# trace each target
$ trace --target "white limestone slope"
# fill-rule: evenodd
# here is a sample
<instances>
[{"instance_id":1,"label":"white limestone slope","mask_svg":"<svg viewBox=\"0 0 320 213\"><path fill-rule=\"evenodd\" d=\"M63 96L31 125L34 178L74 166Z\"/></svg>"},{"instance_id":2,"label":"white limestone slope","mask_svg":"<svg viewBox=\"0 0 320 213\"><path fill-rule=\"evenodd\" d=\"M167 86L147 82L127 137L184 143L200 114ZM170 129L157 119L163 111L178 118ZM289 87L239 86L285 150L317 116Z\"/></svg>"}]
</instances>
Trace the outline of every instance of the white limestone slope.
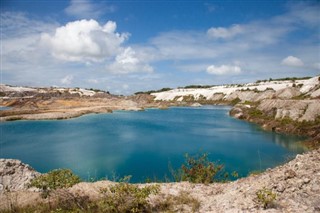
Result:
<instances>
[{"instance_id":1,"label":"white limestone slope","mask_svg":"<svg viewBox=\"0 0 320 213\"><path fill-rule=\"evenodd\" d=\"M257 83L249 83L240 85L227 85L215 86L210 88L192 89L175 89L163 92L153 93L151 95L155 96L155 100L171 101L175 99L178 101L182 101L184 96L193 96L196 101L202 96L208 100L214 100L217 94L223 94L223 100L229 100L233 93L237 92L245 92L245 90L256 90L261 91L272 90L276 91L276 92L289 87L292 87L294 84L300 88L295 89L298 90L302 93L307 93L311 91L315 88L320 85L319 79L319 75L310 79L305 80L301 80L291 81L292 80L284 81L269 81ZM318 90L316 94L320 92Z\"/></svg>"},{"instance_id":2,"label":"white limestone slope","mask_svg":"<svg viewBox=\"0 0 320 213\"><path fill-rule=\"evenodd\" d=\"M21 92L32 91L36 91L36 89L28 87L16 87L3 84L0 84L0 92Z\"/></svg>"},{"instance_id":3,"label":"white limestone slope","mask_svg":"<svg viewBox=\"0 0 320 213\"><path fill-rule=\"evenodd\" d=\"M25 92L44 93L51 93L56 92L74 94L79 94L79 96L93 96L98 93L104 93L102 92L97 92L92 90L80 88L65 88L57 87L43 88L39 88L11 86L3 84L0 84L0 92L9 93L21 93Z\"/></svg>"}]
</instances>

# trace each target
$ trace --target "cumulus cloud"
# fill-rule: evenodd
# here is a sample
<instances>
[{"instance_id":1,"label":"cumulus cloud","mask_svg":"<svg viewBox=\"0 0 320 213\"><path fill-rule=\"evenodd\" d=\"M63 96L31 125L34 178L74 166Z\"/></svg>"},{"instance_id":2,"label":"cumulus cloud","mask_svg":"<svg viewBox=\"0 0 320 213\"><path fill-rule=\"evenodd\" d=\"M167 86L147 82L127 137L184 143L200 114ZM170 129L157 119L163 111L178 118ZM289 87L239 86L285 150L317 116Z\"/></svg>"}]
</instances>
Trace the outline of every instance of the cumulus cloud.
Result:
<instances>
[{"instance_id":1,"label":"cumulus cloud","mask_svg":"<svg viewBox=\"0 0 320 213\"><path fill-rule=\"evenodd\" d=\"M211 65L207 67L207 73L217 75L226 75L237 74L241 73L241 68L239 66L225 65L218 66L212 65Z\"/></svg>"},{"instance_id":2,"label":"cumulus cloud","mask_svg":"<svg viewBox=\"0 0 320 213\"><path fill-rule=\"evenodd\" d=\"M207 31L207 35L211 38L224 38L222 39L230 38L242 33L245 30L239 25L232 25L231 27L227 28L220 27L216 28L213 27L211 28Z\"/></svg>"},{"instance_id":3,"label":"cumulus cloud","mask_svg":"<svg viewBox=\"0 0 320 213\"><path fill-rule=\"evenodd\" d=\"M65 10L66 14L79 18L96 18L100 17L103 13L108 13L116 11L114 6L108 6L104 4L99 4L91 2L93 1L87 0L71 0L70 3L70 4Z\"/></svg>"},{"instance_id":4,"label":"cumulus cloud","mask_svg":"<svg viewBox=\"0 0 320 213\"><path fill-rule=\"evenodd\" d=\"M300 67L304 65L303 61L300 59L296 57L292 56L287 56L289 57L284 58L281 63L283 65L295 67Z\"/></svg>"},{"instance_id":5,"label":"cumulus cloud","mask_svg":"<svg viewBox=\"0 0 320 213\"><path fill-rule=\"evenodd\" d=\"M60 80L61 83L65 85L70 85L72 82L74 77L72 76L74 75L68 75L66 76Z\"/></svg>"},{"instance_id":6,"label":"cumulus cloud","mask_svg":"<svg viewBox=\"0 0 320 213\"><path fill-rule=\"evenodd\" d=\"M90 19L92 20L82 20L78 21L70 22L63 26L56 29L54 35L51 35L46 33L42 34L42 42L50 47L54 56L57 58L68 61L78 61L85 62L92 61L96 62L114 56L120 50L120 46L128 37L127 33L120 34L115 32L116 30L116 22L108 21L104 26L100 25L97 21Z\"/></svg>"},{"instance_id":7,"label":"cumulus cloud","mask_svg":"<svg viewBox=\"0 0 320 213\"><path fill-rule=\"evenodd\" d=\"M138 57L135 51L130 47L129 47L125 49L120 54L116 56L115 60L112 64L107 66L107 70L113 73L121 74L125 74L137 72L146 72L148 73L153 72L153 68L149 65L145 63L140 59Z\"/></svg>"}]
</instances>

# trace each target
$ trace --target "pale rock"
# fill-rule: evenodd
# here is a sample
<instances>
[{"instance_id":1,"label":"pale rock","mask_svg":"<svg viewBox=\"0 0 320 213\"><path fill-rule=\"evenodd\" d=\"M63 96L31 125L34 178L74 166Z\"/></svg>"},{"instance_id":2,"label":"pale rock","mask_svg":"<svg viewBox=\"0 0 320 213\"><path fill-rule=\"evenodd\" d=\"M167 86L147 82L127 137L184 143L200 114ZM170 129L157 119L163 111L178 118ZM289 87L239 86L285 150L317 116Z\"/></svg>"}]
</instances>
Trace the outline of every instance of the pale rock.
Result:
<instances>
[{"instance_id":1,"label":"pale rock","mask_svg":"<svg viewBox=\"0 0 320 213\"><path fill-rule=\"evenodd\" d=\"M304 114L303 115L299 120L300 121L306 120L307 121L314 121L319 115L320 117L320 101L315 101L311 103L310 103L306 109Z\"/></svg>"},{"instance_id":2,"label":"pale rock","mask_svg":"<svg viewBox=\"0 0 320 213\"><path fill-rule=\"evenodd\" d=\"M290 99L294 97L299 96L301 93L298 88L292 87L287 87L289 88L285 88L277 91L275 95L277 97L275 98L286 99Z\"/></svg>"},{"instance_id":3,"label":"pale rock","mask_svg":"<svg viewBox=\"0 0 320 213\"><path fill-rule=\"evenodd\" d=\"M200 107L203 106L199 103L194 103L190 106L195 107Z\"/></svg>"},{"instance_id":4,"label":"pale rock","mask_svg":"<svg viewBox=\"0 0 320 213\"><path fill-rule=\"evenodd\" d=\"M22 161L11 159L0 159L0 193L3 193L5 191L13 191L24 190L28 188L28 185L32 179L40 175L40 173L35 171L35 170L28 165L21 162Z\"/></svg>"},{"instance_id":5,"label":"pale rock","mask_svg":"<svg viewBox=\"0 0 320 213\"><path fill-rule=\"evenodd\" d=\"M315 86L319 85L320 81L319 83L319 76L315 76L317 77L314 77L303 82L303 85L300 90L301 93L306 93L313 89Z\"/></svg>"},{"instance_id":6,"label":"pale rock","mask_svg":"<svg viewBox=\"0 0 320 213\"><path fill-rule=\"evenodd\" d=\"M216 93L212 95L208 98L208 100L217 101L222 100L225 96L225 94L221 93Z\"/></svg>"},{"instance_id":7,"label":"pale rock","mask_svg":"<svg viewBox=\"0 0 320 213\"><path fill-rule=\"evenodd\" d=\"M312 92L311 92L310 96L311 98L315 98L320 97L320 88L316 90Z\"/></svg>"}]
</instances>

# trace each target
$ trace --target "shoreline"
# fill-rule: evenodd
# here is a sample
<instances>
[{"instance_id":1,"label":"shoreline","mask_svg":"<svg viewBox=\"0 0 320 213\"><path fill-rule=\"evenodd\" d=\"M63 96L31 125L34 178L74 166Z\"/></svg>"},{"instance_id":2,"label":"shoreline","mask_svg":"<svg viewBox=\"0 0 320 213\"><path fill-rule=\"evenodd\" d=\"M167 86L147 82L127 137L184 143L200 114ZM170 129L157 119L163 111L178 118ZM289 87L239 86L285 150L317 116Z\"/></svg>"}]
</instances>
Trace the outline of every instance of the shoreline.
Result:
<instances>
[{"instance_id":1,"label":"shoreline","mask_svg":"<svg viewBox=\"0 0 320 213\"><path fill-rule=\"evenodd\" d=\"M301 143L306 146L310 149L320 146L320 142L317 136L315 139L308 132L304 131L293 131L289 128L288 128L280 122L280 123L275 119L269 118L267 119L253 118L249 116L247 111L248 109L246 105L241 104L237 104L234 106L230 103L221 102L212 104L212 103L208 104L204 103L202 105L197 102L180 103L178 102L170 102L170 103L161 101L153 103L146 106L129 106L115 107L99 106L77 107L61 109L33 110L21 110L14 109L4 110L0 111L0 122L9 122L22 120L25 121L32 120L30 121L45 120L66 120L80 117L85 115L92 114L98 114L113 113L113 111L121 110L128 111L143 111L146 109L151 109L164 110L169 109L172 107L192 107L196 108L200 106L221 106L230 107L228 114L232 117L248 122L256 124L264 130L267 131L271 131L284 134L307 137ZM239 118L239 109L241 109L241 115Z\"/></svg>"},{"instance_id":2,"label":"shoreline","mask_svg":"<svg viewBox=\"0 0 320 213\"><path fill-rule=\"evenodd\" d=\"M257 192L264 189L269 190L276 194L276 199L273 206L266 211L275 212L316 212L320 210L320 163L320 148L298 155L292 160L282 165L267 170L259 174L253 175L230 182L224 183L197 184L186 182L154 183L149 183L131 184L140 187L144 187L152 185L157 185L161 188L159 193L149 197L148 201L153 206L157 200L164 199L169 196L177 196L183 192L199 202L199 208L197 212L205 213L206 212L259 212L264 210L257 200ZM10 192L0 193L0 210L10 209L8 202L12 204L12 198L15 197L15 207L21 207L31 205L37 205L46 204L49 200L41 198L41 192L32 188L28 189L24 187L27 182L40 174L27 165L18 160L0 160L0 168L5 171L6 177L15 181L17 189ZM80 194L88 197L93 200L99 201L102 197L100 190L111 187L120 183L104 180L95 182L81 182L71 187L56 192L50 202L61 198L61 192L64 192L75 197ZM187 208L179 212L190 212L191 209Z\"/></svg>"}]
</instances>

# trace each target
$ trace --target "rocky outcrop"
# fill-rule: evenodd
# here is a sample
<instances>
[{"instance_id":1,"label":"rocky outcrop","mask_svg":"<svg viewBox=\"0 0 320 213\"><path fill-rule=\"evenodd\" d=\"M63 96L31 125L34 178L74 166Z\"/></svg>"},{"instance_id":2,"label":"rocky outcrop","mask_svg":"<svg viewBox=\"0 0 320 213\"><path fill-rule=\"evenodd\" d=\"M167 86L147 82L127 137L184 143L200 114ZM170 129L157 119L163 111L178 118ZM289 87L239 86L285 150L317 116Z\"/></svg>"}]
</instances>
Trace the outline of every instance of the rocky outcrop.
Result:
<instances>
[{"instance_id":1,"label":"rocky outcrop","mask_svg":"<svg viewBox=\"0 0 320 213\"><path fill-rule=\"evenodd\" d=\"M294 87L288 87L277 91L275 95L275 97L279 98L280 99L290 99L294 97L296 97L302 94L298 88Z\"/></svg>"},{"instance_id":2,"label":"rocky outcrop","mask_svg":"<svg viewBox=\"0 0 320 213\"><path fill-rule=\"evenodd\" d=\"M313 98L320 98L320 88L310 93L310 97Z\"/></svg>"},{"instance_id":3,"label":"rocky outcrop","mask_svg":"<svg viewBox=\"0 0 320 213\"><path fill-rule=\"evenodd\" d=\"M309 121L314 121L319 115L320 117L320 100L289 100L271 99L267 99L262 101L261 102L257 107L257 109L262 111L269 115L274 115L275 120L276 119L290 118L293 120L304 121L302 120Z\"/></svg>"},{"instance_id":4,"label":"rocky outcrop","mask_svg":"<svg viewBox=\"0 0 320 213\"><path fill-rule=\"evenodd\" d=\"M289 118L295 121L300 121L298 122L307 121L315 121L320 115L320 100L292 100L270 99L266 99L257 104L252 106L243 104L242 103L238 104L231 109L230 115L237 118L244 118L251 119L255 116L243 115L251 108L256 109L260 111L265 115L273 119L282 119Z\"/></svg>"},{"instance_id":5,"label":"rocky outcrop","mask_svg":"<svg viewBox=\"0 0 320 213\"><path fill-rule=\"evenodd\" d=\"M28 185L33 178L37 177L40 173L36 171L31 167L29 165L25 164L18 160L10 159L0 159L0 194L4 192L5 191L13 191L26 190Z\"/></svg>"}]
</instances>

